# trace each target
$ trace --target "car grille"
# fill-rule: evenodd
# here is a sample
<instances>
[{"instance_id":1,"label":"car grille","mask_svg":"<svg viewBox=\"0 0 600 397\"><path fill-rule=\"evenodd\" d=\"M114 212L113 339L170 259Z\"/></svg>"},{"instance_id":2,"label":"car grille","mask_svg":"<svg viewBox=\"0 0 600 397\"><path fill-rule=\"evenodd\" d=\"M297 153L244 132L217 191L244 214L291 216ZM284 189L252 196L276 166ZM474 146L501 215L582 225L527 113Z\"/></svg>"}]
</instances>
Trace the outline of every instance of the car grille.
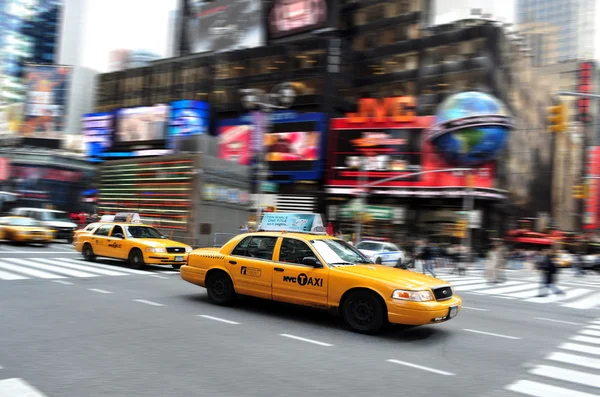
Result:
<instances>
[{"instance_id":1,"label":"car grille","mask_svg":"<svg viewBox=\"0 0 600 397\"><path fill-rule=\"evenodd\" d=\"M172 253L170 254L177 253L185 253L185 248L183 247L167 247L166 249L168 253Z\"/></svg>"},{"instance_id":2,"label":"car grille","mask_svg":"<svg viewBox=\"0 0 600 397\"><path fill-rule=\"evenodd\" d=\"M435 288L433 290L433 294L437 301L445 300L449 299L453 296L453 292L450 286L443 286L445 287L441 287Z\"/></svg>"}]
</instances>

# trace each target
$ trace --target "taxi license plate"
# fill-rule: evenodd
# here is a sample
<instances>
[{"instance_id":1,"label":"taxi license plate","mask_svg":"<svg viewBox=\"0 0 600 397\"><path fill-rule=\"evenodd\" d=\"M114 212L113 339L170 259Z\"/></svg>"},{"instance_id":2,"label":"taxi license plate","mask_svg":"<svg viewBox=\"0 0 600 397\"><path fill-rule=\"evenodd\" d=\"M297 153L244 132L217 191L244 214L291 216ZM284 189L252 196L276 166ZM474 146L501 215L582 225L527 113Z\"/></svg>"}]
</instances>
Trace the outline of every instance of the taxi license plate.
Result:
<instances>
[{"instance_id":1,"label":"taxi license plate","mask_svg":"<svg viewBox=\"0 0 600 397\"><path fill-rule=\"evenodd\" d=\"M451 306L449 310L449 318L452 318L456 316L458 312L458 306Z\"/></svg>"},{"instance_id":2,"label":"taxi license plate","mask_svg":"<svg viewBox=\"0 0 600 397\"><path fill-rule=\"evenodd\" d=\"M183 261L184 259L184 257L182 256L176 256L175 259L175 261Z\"/></svg>"}]
</instances>

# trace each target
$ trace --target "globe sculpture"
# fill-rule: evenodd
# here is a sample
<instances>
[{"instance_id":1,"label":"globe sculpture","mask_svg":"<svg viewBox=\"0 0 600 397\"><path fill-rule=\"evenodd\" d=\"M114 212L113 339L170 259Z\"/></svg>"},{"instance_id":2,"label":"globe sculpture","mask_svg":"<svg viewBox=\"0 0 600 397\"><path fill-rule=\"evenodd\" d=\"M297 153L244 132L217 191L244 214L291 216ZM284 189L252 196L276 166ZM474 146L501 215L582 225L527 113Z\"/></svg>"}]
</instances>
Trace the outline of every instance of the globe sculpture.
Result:
<instances>
[{"instance_id":1,"label":"globe sculpture","mask_svg":"<svg viewBox=\"0 0 600 397\"><path fill-rule=\"evenodd\" d=\"M440 104L436 116L436 122L427 135L437 150L446 160L455 165L468 166L480 164L493 160L504 147L510 130L513 126L513 119L505 105L496 98L486 93L470 91L451 95Z\"/></svg>"}]
</instances>

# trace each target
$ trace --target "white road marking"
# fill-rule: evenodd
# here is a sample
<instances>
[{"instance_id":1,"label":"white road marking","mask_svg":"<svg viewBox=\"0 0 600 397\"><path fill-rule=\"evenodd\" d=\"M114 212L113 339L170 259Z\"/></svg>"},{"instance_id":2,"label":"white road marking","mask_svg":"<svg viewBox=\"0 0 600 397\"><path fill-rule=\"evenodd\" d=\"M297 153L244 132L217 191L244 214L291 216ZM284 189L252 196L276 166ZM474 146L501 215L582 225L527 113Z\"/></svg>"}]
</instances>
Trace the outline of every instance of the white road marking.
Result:
<instances>
[{"instance_id":1,"label":"white road marking","mask_svg":"<svg viewBox=\"0 0 600 397\"><path fill-rule=\"evenodd\" d=\"M44 259L36 259L36 262L32 262L31 260L25 259L12 258L10 259L5 259L22 266L25 266L29 268L39 269L54 273L71 277L87 278L92 277L97 277L97 275L83 272L84 271L69 269L61 268L54 265L46 264Z\"/></svg>"},{"instance_id":2,"label":"white road marking","mask_svg":"<svg viewBox=\"0 0 600 397\"><path fill-rule=\"evenodd\" d=\"M497 288L493 288L489 290L481 291L480 292L480 293L485 294L489 294L502 295L502 294L518 292L526 290L531 290L532 286L533 285L524 283L524 284L517 285L511 286L500 286Z\"/></svg>"},{"instance_id":3,"label":"white road marking","mask_svg":"<svg viewBox=\"0 0 600 397\"><path fill-rule=\"evenodd\" d=\"M600 292L590 295L583 299L578 300L574 302L568 303L561 306L572 308L581 309L589 309L600 305Z\"/></svg>"},{"instance_id":4,"label":"white road marking","mask_svg":"<svg viewBox=\"0 0 600 397\"><path fill-rule=\"evenodd\" d=\"M580 330L580 334L591 336L600 337L600 331L593 330L589 330L585 329L581 331Z\"/></svg>"},{"instance_id":5,"label":"white road marking","mask_svg":"<svg viewBox=\"0 0 600 397\"><path fill-rule=\"evenodd\" d=\"M563 344L559 346L559 349L575 351L583 353L596 355L600 355L600 347L596 347L578 344L572 343L563 343Z\"/></svg>"},{"instance_id":6,"label":"white road marking","mask_svg":"<svg viewBox=\"0 0 600 397\"><path fill-rule=\"evenodd\" d=\"M0 270L0 279L5 280L16 280L29 279L29 277L27 277L19 275L12 273L7 272Z\"/></svg>"},{"instance_id":7,"label":"white road marking","mask_svg":"<svg viewBox=\"0 0 600 397\"><path fill-rule=\"evenodd\" d=\"M46 260L46 262L50 262L56 266L64 267L77 270L82 270L86 272L100 275L111 276L122 276L127 275L127 273L123 273L111 270L99 269L79 264L70 263L66 260L61 259L59 263L57 260Z\"/></svg>"},{"instance_id":8,"label":"white road marking","mask_svg":"<svg viewBox=\"0 0 600 397\"><path fill-rule=\"evenodd\" d=\"M67 252L77 252L72 246L70 247L65 247L58 245L53 245L52 248L54 249L58 249L63 250Z\"/></svg>"},{"instance_id":9,"label":"white road marking","mask_svg":"<svg viewBox=\"0 0 600 397\"><path fill-rule=\"evenodd\" d=\"M579 335L572 337L569 339L574 341L588 343L596 344L600 344L600 338L595 338L587 336L582 336Z\"/></svg>"},{"instance_id":10,"label":"white road marking","mask_svg":"<svg viewBox=\"0 0 600 397\"><path fill-rule=\"evenodd\" d=\"M0 269L2 269L38 278L49 279L60 279L65 277L50 273L39 270L27 268L25 267L7 263L0 263Z\"/></svg>"},{"instance_id":11,"label":"white road marking","mask_svg":"<svg viewBox=\"0 0 600 397\"><path fill-rule=\"evenodd\" d=\"M482 282L480 285L459 286L455 288L458 291L471 291L476 290L489 289L494 287L496 286L491 285L486 282ZM512 281L508 282L507 282L502 286L518 285L516 284L522 285L523 283L519 281Z\"/></svg>"},{"instance_id":12,"label":"white road marking","mask_svg":"<svg viewBox=\"0 0 600 397\"><path fill-rule=\"evenodd\" d=\"M105 264L89 262L75 259L64 258L72 263L80 264L78 265L83 266L88 266L94 268L98 268L116 271L133 274L151 274L151 272L134 269L127 268L120 266L107 265Z\"/></svg>"},{"instance_id":13,"label":"white road marking","mask_svg":"<svg viewBox=\"0 0 600 397\"><path fill-rule=\"evenodd\" d=\"M73 285L73 283L67 281L61 280L53 280L53 282L65 285Z\"/></svg>"},{"instance_id":14,"label":"white road marking","mask_svg":"<svg viewBox=\"0 0 600 397\"><path fill-rule=\"evenodd\" d=\"M208 315L199 315L199 317L202 317L208 319L225 323L229 324L238 325L241 323L237 322L220 318Z\"/></svg>"},{"instance_id":15,"label":"white road marking","mask_svg":"<svg viewBox=\"0 0 600 397\"><path fill-rule=\"evenodd\" d=\"M0 380L0 397L47 397L47 396L23 380L19 378L12 378L8 379Z\"/></svg>"},{"instance_id":16,"label":"white road marking","mask_svg":"<svg viewBox=\"0 0 600 397\"><path fill-rule=\"evenodd\" d=\"M504 296L501 295L497 296L497 298L502 299L511 300L513 300L517 299L517 298L509 296Z\"/></svg>"},{"instance_id":17,"label":"white road marking","mask_svg":"<svg viewBox=\"0 0 600 397\"><path fill-rule=\"evenodd\" d=\"M448 372L439 370L432 368L419 365L393 359L389 359L386 361L393 363L410 367L442 375L449 376L453 376L456 374Z\"/></svg>"},{"instance_id":18,"label":"white road marking","mask_svg":"<svg viewBox=\"0 0 600 397\"><path fill-rule=\"evenodd\" d=\"M100 289L91 288L87 289L90 291L106 294L111 294L112 292Z\"/></svg>"},{"instance_id":19,"label":"white road marking","mask_svg":"<svg viewBox=\"0 0 600 397\"><path fill-rule=\"evenodd\" d=\"M526 291L518 293L510 294L507 295L517 298L535 298L540 293L540 289L539 286L530 291ZM561 289L564 293L565 292L569 290L569 288L563 288Z\"/></svg>"},{"instance_id":20,"label":"white road marking","mask_svg":"<svg viewBox=\"0 0 600 397\"><path fill-rule=\"evenodd\" d=\"M133 301L149 305L156 306L165 306L162 304L146 300L138 299L134 299Z\"/></svg>"},{"instance_id":21,"label":"white road marking","mask_svg":"<svg viewBox=\"0 0 600 397\"><path fill-rule=\"evenodd\" d=\"M157 273L166 274L171 274L169 275L176 274L178 273L178 271L174 269L175 270L163 270L157 271Z\"/></svg>"},{"instance_id":22,"label":"white road marking","mask_svg":"<svg viewBox=\"0 0 600 397\"><path fill-rule=\"evenodd\" d=\"M591 329L600 330L600 325L590 325L586 326L587 329Z\"/></svg>"},{"instance_id":23,"label":"white road marking","mask_svg":"<svg viewBox=\"0 0 600 397\"><path fill-rule=\"evenodd\" d=\"M541 320L558 323L573 325L582 325L579 323L572 322L566 321L553 319L541 317L533 317L536 319Z\"/></svg>"},{"instance_id":24,"label":"white road marking","mask_svg":"<svg viewBox=\"0 0 600 397\"><path fill-rule=\"evenodd\" d=\"M573 354L558 352L554 352L547 356L546 359L556 361L562 362L575 365L582 366L595 369L600 369L600 359L586 357Z\"/></svg>"},{"instance_id":25,"label":"white road marking","mask_svg":"<svg viewBox=\"0 0 600 397\"><path fill-rule=\"evenodd\" d=\"M281 336L297 340L322 346L330 347L334 345L331 344L322 342L314 340L296 336L288 334L280 334L280 336Z\"/></svg>"},{"instance_id":26,"label":"white road marking","mask_svg":"<svg viewBox=\"0 0 600 397\"><path fill-rule=\"evenodd\" d=\"M36 255L41 253L46 254L62 254L60 255L69 254L79 254L78 252L74 252L56 251L45 251L41 250L39 251L10 251L11 254L36 254Z\"/></svg>"},{"instance_id":27,"label":"white road marking","mask_svg":"<svg viewBox=\"0 0 600 397\"><path fill-rule=\"evenodd\" d=\"M493 333L482 331L475 330L471 329L463 329L464 331L481 334L491 336L509 339L516 340L518 340L523 339L523 338L511 336L500 334Z\"/></svg>"},{"instance_id":28,"label":"white road marking","mask_svg":"<svg viewBox=\"0 0 600 397\"><path fill-rule=\"evenodd\" d=\"M541 365L528 372L535 375L537 375L560 380L595 387L600 387L600 375L591 374L586 372L582 372L563 368L551 366Z\"/></svg>"},{"instance_id":29,"label":"white road marking","mask_svg":"<svg viewBox=\"0 0 600 397\"><path fill-rule=\"evenodd\" d=\"M5 245L1 247L3 250L7 250L7 252L9 252L13 253L17 251L17 249L9 247Z\"/></svg>"},{"instance_id":30,"label":"white road marking","mask_svg":"<svg viewBox=\"0 0 600 397\"><path fill-rule=\"evenodd\" d=\"M505 389L514 392L524 394L535 397L597 397L597 395L593 395L591 394L554 386L527 380L520 380L506 387Z\"/></svg>"},{"instance_id":31,"label":"white road marking","mask_svg":"<svg viewBox=\"0 0 600 397\"><path fill-rule=\"evenodd\" d=\"M463 305L462 308L465 309L473 310L478 311L482 311L486 312L490 311L489 309L485 309L472 307L466 306Z\"/></svg>"}]
</instances>

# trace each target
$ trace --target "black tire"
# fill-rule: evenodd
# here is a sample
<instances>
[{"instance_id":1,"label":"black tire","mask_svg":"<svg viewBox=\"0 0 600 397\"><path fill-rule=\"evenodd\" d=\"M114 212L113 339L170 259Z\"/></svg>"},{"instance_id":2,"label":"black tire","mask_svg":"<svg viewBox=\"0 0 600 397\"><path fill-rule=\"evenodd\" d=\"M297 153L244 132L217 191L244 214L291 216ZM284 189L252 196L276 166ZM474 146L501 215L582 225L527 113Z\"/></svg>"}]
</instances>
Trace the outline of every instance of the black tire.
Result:
<instances>
[{"instance_id":1,"label":"black tire","mask_svg":"<svg viewBox=\"0 0 600 397\"><path fill-rule=\"evenodd\" d=\"M142 252L138 249L133 249L130 253L128 259L130 265L135 269L143 269L145 266L145 264Z\"/></svg>"},{"instance_id":2,"label":"black tire","mask_svg":"<svg viewBox=\"0 0 600 397\"><path fill-rule=\"evenodd\" d=\"M72 244L74 239L73 236L69 236L71 237L67 237L66 240L68 244Z\"/></svg>"},{"instance_id":3,"label":"black tire","mask_svg":"<svg viewBox=\"0 0 600 397\"><path fill-rule=\"evenodd\" d=\"M178 270L181 268L182 264L172 264L173 269Z\"/></svg>"},{"instance_id":4,"label":"black tire","mask_svg":"<svg viewBox=\"0 0 600 397\"><path fill-rule=\"evenodd\" d=\"M95 261L96 257L93 252L92 246L88 243L85 243L82 249L82 254L85 260L88 261L92 262Z\"/></svg>"},{"instance_id":5,"label":"black tire","mask_svg":"<svg viewBox=\"0 0 600 397\"><path fill-rule=\"evenodd\" d=\"M349 294L344 300L342 304L342 312L344 320L349 327L356 332L366 334L375 334L386 324L386 311L385 306L377 295L373 292L362 290L357 290Z\"/></svg>"},{"instance_id":6,"label":"black tire","mask_svg":"<svg viewBox=\"0 0 600 397\"><path fill-rule=\"evenodd\" d=\"M231 279L228 274L222 271L218 271L210 274L206 282L207 293L210 301L215 304L224 306L229 305L235 300L235 290Z\"/></svg>"},{"instance_id":7,"label":"black tire","mask_svg":"<svg viewBox=\"0 0 600 397\"><path fill-rule=\"evenodd\" d=\"M382 261L380 257L378 257L375 262L376 264L381 265L382 263Z\"/></svg>"},{"instance_id":8,"label":"black tire","mask_svg":"<svg viewBox=\"0 0 600 397\"><path fill-rule=\"evenodd\" d=\"M407 267L402 260L402 258L399 258L397 261L397 262L395 267L398 268L403 269L407 269Z\"/></svg>"}]
</instances>

